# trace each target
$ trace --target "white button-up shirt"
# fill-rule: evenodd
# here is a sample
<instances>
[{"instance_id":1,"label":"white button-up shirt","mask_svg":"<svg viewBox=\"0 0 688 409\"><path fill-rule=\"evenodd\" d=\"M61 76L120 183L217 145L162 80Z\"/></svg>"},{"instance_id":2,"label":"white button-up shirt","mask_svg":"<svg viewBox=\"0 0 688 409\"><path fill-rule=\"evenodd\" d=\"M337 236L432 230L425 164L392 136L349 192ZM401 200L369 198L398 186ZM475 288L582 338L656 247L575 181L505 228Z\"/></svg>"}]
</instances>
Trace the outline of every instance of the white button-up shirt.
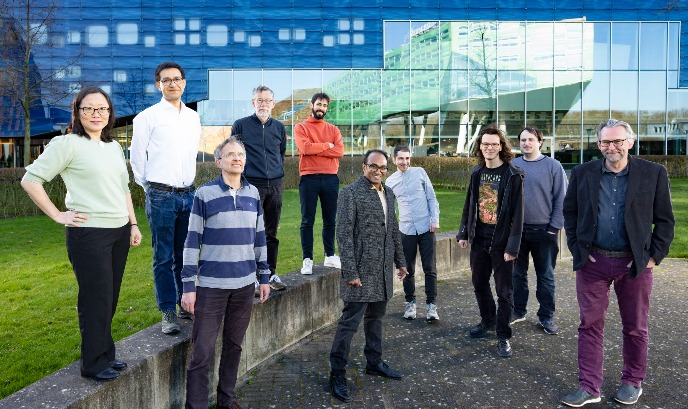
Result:
<instances>
[{"instance_id":1,"label":"white button-up shirt","mask_svg":"<svg viewBox=\"0 0 688 409\"><path fill-rule=\"evenodd\" d=\"M136 183L147 189L148 183L152 182L164 184L176 187L185 187L192 184L196 173L196 161L201 131L200 119L197 113L183 104L179 110L163 98L160 102L146 109L135 117L133 123L133 137L130 152L131 164Z\"/></svg>"}]
</instances>

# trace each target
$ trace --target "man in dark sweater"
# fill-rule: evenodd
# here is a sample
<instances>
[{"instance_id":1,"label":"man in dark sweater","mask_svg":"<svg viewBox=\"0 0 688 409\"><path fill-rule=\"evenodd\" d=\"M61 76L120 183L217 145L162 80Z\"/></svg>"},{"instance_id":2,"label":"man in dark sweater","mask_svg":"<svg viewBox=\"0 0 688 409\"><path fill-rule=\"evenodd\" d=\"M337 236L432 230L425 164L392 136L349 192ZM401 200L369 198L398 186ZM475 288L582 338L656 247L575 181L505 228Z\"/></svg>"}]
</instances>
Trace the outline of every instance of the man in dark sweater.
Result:
<instances>
[{"instance_id":1,"label":"man in dark sweater","mask_svg":"<svg viewBox=\"0 0 688 409\"><path fill-rule=\"evenodd\" d=\"M471 242L470 261L472 281L482 321L470 329L469 335L474 338L486 338L488 331L496 329L498 340L498 353L500 357L511 357L512 351L509 340L512 335L509 322L513 307L513 296L512 273L514 262L519 252L523 223L523 183L524 171L509 164L513 158L509 142L503 131L493 127L488 127L481 130L474 152L481 162L473 171L466 197L459 233L457 238L460 248L467 248ZM496 308L490 285L490 278L493 271L498 303Z\"/></svg>"},{"instance_id":2,"label":"man in dark sweater","mask_svg":"<svg viewBox=\"0 0 688 409\"><path fill-rule=\"evenodd\" d=\"M284 125L270 116L275 105L274 94L272 90L266 86L261 85L253 90L252 104L256 110L253 115L236 120L231 128L231 135L236 137L244 144L246 152L246 165L244 174L249 183L255 186L258 190L263 208L263 212L267 245L267 260L270 270L270 287L277 292L286 288L276 274L279 242L277 238L277 232L281 214L284 170L283 165L286 148L286 133ZM258 287L256 280L256 296Z\"/></svg>"}]
</instances>

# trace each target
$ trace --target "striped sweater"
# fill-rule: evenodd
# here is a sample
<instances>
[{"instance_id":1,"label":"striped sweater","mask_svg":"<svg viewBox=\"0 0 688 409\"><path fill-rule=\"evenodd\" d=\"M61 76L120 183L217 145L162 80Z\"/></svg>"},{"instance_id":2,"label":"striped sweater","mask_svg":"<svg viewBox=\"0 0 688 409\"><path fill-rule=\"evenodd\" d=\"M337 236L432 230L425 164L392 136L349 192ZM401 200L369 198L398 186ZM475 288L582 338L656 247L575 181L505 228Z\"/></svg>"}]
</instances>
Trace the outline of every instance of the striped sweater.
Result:
<instances>
[{"instance_id":1,"label":"striped sweater","mask_svg":"<svg viewBox=\"0 0 688 409\"><path fill-rule=\"evenodd\" d=\"M256 270L258 270L261 284L268 284L270 271L266 260L267 256L266 239L261 205L258 190L242 176L241 188L234 193L221 177L198 188L195 195L190 217L187 237L184 245L182 279L184 292L194 292L197 285L202 287L228 289L238 289L254 283Z\"/></svg>"}]
</instances>

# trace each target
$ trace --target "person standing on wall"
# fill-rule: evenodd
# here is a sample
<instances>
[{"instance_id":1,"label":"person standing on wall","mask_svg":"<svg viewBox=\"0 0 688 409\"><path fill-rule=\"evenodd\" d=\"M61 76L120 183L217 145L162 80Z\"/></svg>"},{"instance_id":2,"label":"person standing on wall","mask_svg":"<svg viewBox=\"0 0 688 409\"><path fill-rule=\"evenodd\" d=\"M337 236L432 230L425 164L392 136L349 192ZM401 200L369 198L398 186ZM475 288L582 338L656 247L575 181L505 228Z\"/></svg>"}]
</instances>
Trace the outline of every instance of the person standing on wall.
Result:
<instances>
[{"instance_id":1,"label":"person standing on wall","mask_svg":"<svg viewBox=\"0 0 688 409\"><path fill-rule=\"evenodd\" d=\"M275 105L274 92L266 86L260 85L253 90L253 97L251 101L256 113L236 120L231 128L231 135L236 137L244 144L247 158L244 173L247 180L258 189L263 209L267 247L267 260L270 270L270 285L273 290L279 291L287 289L276 273L279 244L277 236L282 208L282 203L284 168L283 166L287 139L285 127L282 123L270 116ZM255 280L256 296L258 292L259 280Z\"/></svg>"},{"instance_id":2,"label":"person standing on wall","mask_svg":"<svg viewBox=\"0 0 688 409\"><path fill-rule=\"evenodd\" d=\"M156 67L154 76L156 87L162 94L161 101L138 114L133 121L133 135L131 147L131 164L135 180L146 192L146 215L150 224L153 252L153 272L156 300L162 315L162 333L173 335L180 331L179 318L191 319L192 315L180 306L177 316L177 306L180 302L182 291L181 273L183 262L183 251L194 194L193 182L196 174L196 161L201 131L200 119L197 113L186 106L181 100L186 84L184 69L176 62L163 62Z\"/></svg>"},{"instance_id":3,"label":"person standing on wall","mask_svg":"<svg viewBox=\"0 0 688 409\"><path fill-rule=\"evenodd\" d=\"M307 120L296 125L294 129L294 138L299 151L299 172L300 176L299 191L302 218L300 232L303 260L301 273L307 275L312 274L313 261L313 229L318 199L320 200L323 223L322 237L325 254L324 266L328 267L341 268L340 258L335 254L335 230L339 180L337 174L339 166L339 158L343 157L344 149L341 133L337 127L324 121L331 98L326 93L315 93L311 100L310 107L312 112Z\"/></svg>"},{"instance_id":4,"label":"person standing on wall","mask_svg":"<svg viewBox=\"0 0 688 409\"><path fill-rule=\"evenodd\" d=\"M35 204L54 221L65 226L67 252L79 287L77 306L81 339L80 371L82 376L101 381L115 379L128 364L116 358L116 348L111 334L112 320L116 310L126 262L130 246L139 246L142 238L137 222L129 188L129 176L122 148L111 134L115 121L115 112L110 98L101 88L85 87L76 95L72 104L71 133L53 138L39 157L27 168L21 184ZM59 174L68 189L65 204L67 211L59 211L42 186Z\"/></svg>"},{"instance_id":5,"label":"person standing on wall","mask_svg":"<svg viewBox=\"0 0 688 409\"><path fill-rule=\"evenodd\" d=\"M559 329L553 319L555 308L555 289L554 270L559 250L558 243L558 234L564 223L562 209L568 183L564 169L558 161L541 153L543 134L539 129L527 127L519 134L520 146L523 156L513 160L513 165L525 170L524 187L524 196L528 198L528 205L524 207L524 227L518 256L515 264L512 278L514 290L514 308L510 321L511 325L525 320L529 293L527 277L529 261L531 254L536 275L536 297L539 303L538 318L545 333L553 335L558 334Z\"/></svg>"},{"instance_id":6,"label":"person standing on wall","mask_svg":"<svg viewBox=\"0 0 688 409\"><path fill-rule=\"evenodd\" d=\"M217 390L217 409L241 409L236 401L235 388L242 349L241 345L250 321L254 297L255 271L259 274L260 303L267 301L270 291L266 243L259 192L242 174L246 163L246 153L241 142L234 137L228 137L214 151L216 166L222 171L219 178L199 187L194 200L184 252L184 267L182 271L183 287L182 306L195 315L192 333L192 353L187 372L186 394L186 409L206 409L208 405L208 384L210 365L216 349L216 341L221 326L223 331Z\"/></svg>"},{"instance_id":7,"label":"person standing on wall","mask_svg":"<svg viewBox=\"0 0 688 409\"><path fill-rule=\"evenodd\" d=\"M509 142L504 132L494 127L482 128L479 134L479 142L472 153L479 158L479 165L473 169L467 191L460 227L457 237L460 248L467 248L471 242L470 259L473 286L482 321L469 329L469 335L473 338L482 338L487 336L489 331L496 329L498 339L497 350L500 357L509 358L512 354L510 340L512 333L509 323L513 307L513 296L512 273L514 263L519 251L523 225L523 184L524 172L511 164L513 156ZM490 287L490 278L493 273L498 301L497 309Z\"/></svg>"},{"instance_id":8,"label":"person standing on wall","mask_svg":"<svg viewBox=\"0 0 688 409\"><path fill-rule=\"evenodd\" d=\"M385 183L392 189L396 196L399 210L399 227L409 276L404 280L405 306L404 318L411 320L416 319L415 274L416 254L420 252L422 266L425 277L426 307L426 321L439 321L436 304L437 286L436 255L436 243L435 232L439 230L439 205L431 181L423 168L411 166L411 154L408 146L399 145L394 148L393 155L393 160L398 170L388 178Z\"/></svg>"}]
</instances>

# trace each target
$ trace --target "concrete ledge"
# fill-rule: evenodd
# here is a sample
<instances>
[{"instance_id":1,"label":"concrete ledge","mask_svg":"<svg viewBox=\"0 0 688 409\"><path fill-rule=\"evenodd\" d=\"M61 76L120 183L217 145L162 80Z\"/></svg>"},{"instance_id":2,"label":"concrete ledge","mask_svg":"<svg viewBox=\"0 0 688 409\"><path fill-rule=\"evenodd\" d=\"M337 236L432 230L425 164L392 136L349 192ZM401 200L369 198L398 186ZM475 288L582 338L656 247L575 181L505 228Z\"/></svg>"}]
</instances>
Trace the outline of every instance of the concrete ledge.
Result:
<instances>
[{"instance_id":1,"label":"concrete ledge","mask_svg":"<svg viewBox=\"0 0 688 409\"><path fill-rule=\"evenodd\" d=\"M99 383L81 377L77 361L0 401L0 409L39 408L125 408L183 408L185 397L186 368L190 354L190 336L192 323L183 319L182 331L176 336L162 335L159 323L117 342L118 358L127 362L129 366L115 381ZM312 276L303 276L297 270L281 277L289 289L282 292L274 292L265 304L255 303L250 324L245 337L239 372L240 377L262 362L312 333L335 322L341 311L341 301L339 297L339 270L317 265ZM469 272L469 250L459 248L453 232L437 234L437 267L439 279L454 277ZM214 401L221 343L219 336L210 387L211 401ZM416 285L421 287L425 281L418 258L416 269ZM564 241L559 257L570 257ZM401 282L395 279L395 292L403 291Z\"/></svg>"}]
</instances>

